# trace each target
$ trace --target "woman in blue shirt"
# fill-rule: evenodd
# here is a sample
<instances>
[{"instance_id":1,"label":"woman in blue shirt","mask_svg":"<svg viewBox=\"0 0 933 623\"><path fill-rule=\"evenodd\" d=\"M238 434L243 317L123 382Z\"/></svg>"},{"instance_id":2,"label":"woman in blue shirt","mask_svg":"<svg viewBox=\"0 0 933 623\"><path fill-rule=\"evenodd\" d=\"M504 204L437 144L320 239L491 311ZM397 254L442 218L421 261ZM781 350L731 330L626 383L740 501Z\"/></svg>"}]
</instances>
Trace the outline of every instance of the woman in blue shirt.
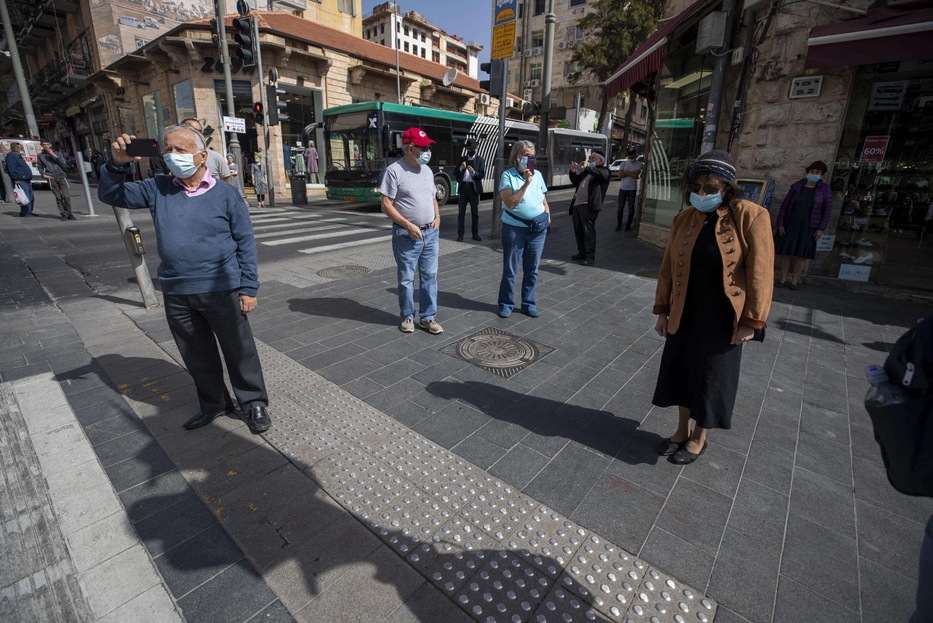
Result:
<instances>
[{"instance_id":1,"label":"woman in blue shirt","mask_svg":"<svg viewBox=\"0 0 933 623\"><path fill-rule=\"evenodd\" d=\"M509 160L512 167L504 172L501 179L499 190L503 204L501 240L503 249L503 270L498 299L499 316L505 318L510 315L515 305L514 297L515 279L519 262L523 263L523 274L521 298L521 311L534 319L539 316L534 298L539 265L550 220L550 210L545 195L548 190L540 172L529 169L529 158L535 158L535 145L529 141L517 141L511 149Z\"/></svg>"}]
</instances>

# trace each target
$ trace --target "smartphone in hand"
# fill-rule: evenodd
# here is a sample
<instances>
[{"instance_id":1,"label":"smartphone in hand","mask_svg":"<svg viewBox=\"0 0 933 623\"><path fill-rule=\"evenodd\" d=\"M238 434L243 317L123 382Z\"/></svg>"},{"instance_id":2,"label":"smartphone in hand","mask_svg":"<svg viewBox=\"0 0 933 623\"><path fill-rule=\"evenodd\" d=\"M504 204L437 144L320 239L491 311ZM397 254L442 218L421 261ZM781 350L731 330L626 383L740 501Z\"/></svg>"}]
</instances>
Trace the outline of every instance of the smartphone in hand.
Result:
<instances>
[{"instance_id":1,"label":"smartphone in hand","mask_svg":"<svg viewBox=\"0 0 933 623\"><path fill-rule=\"evenodd\" d=\"M152 157L161 157L162 153L157 140L148 138L134 138L127 146L126 152L128 156L145 158Z\"/></svg>"},{"instance_id":2,"label":"smartphone in hand","mask_svg":"<svg viewBox=\"0 0 933 623\"><path fill-rule=\"evenodd\" d=\"M531 155L527 157L527 162L526 169L533 174L535 172L536 160L536 156Z\"/></svg>"}]
</instances>

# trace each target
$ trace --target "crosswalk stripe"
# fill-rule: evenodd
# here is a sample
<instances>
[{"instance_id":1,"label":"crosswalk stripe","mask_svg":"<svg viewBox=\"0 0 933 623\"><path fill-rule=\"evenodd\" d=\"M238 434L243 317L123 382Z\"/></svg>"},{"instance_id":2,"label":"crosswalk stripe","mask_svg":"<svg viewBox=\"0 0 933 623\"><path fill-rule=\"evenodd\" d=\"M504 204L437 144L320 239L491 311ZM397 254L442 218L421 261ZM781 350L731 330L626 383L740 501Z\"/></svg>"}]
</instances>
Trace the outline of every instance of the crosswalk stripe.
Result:
<instances>
[{"instance_id":1,"label":"crosswalk stripe","mask_svg":"<svg viewBox=\"0 0 933 623\"><path fill-rule=\"evenodd\" d=\"M291 230L266 232L255 234L254 232L254 238L258 239L271 237L312 232L319 232L327 230L340 229L346 226L341 224L335 224L337 225L316 226L312 228L295 229Z\"/></svg>"},{"instance_id":2,"label":"crosswalk stripe","mask_svg":"<svg viewBox=\"0 0 933 623\"><path fill-rule=\"evenodd\" d=\"M305 218L300 220L296 219L283 219L288 222L274 225L265 225L265 223L254 226L254 231L261 231L271 229L276 229L286 227L308 225L314 223L340 223L348 226L356 224L344 218L323 218L319 219ZM364 226L370 227L368 224Z\"/></svg>"},{"instance_id":3,"label":"crosswalk stripe","mask_svg":"<svg viewBox=\"0 0 933 623\"><path fill-rule=\"evenodd\" d=\"M391 240L392 235L363 240L351 241L347 242L307 249L299 250L300 253L308 254L312 254L353 247L384 242Z\"/></svg>"},{"instance_id":4,"label":"crosswalk stripe","mask_svg":"<svg viewBox=\"0 0 933 623\"><path fill-rule=\"evenodd\" d=\"M366 230L355 229L346 231L325 233L276 240L260 243L269 246L273 246L330 238L344 237L354 235L369 233L372 230Z\"/></svg>"}]
</instances>

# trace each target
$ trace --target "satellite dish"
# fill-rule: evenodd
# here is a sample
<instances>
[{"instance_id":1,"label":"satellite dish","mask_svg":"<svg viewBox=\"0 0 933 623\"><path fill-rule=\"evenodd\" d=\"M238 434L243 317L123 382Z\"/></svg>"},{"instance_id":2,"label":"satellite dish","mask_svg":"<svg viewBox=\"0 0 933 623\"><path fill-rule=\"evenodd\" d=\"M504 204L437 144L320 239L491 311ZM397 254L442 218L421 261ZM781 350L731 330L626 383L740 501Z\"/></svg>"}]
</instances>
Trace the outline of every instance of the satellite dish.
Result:
<instances>
[{"instance_id":1,"label":"satellite dish","mask_svg":"<svg viewBox=\"0 0 933 623\"><path fill-rule=\"evenodd\" d=\"M443 86L450 86L456 79L459 71L455 68L451 68L443 77Z\"/></svg>"}]
</instances>

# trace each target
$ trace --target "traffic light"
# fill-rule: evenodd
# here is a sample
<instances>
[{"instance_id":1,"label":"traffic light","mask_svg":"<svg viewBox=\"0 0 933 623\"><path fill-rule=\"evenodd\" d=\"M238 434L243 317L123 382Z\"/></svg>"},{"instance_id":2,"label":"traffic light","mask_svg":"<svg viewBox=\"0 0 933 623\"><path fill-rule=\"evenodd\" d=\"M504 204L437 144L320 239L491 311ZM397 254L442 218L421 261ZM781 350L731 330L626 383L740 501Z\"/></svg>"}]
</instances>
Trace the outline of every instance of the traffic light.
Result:
<instances>
[{"instance_id":1,"label":"traffic light","mask_svg":"<svg viewBox=\"0 0 933 623\"><path fill-rule=\"evenodd\" d=\"M263 104L257 101L253 105L253 110L254 120L257 125L261 125L265 123L265 118Z\"/></svg>"},{"instance_id":2,"label":"traffic light","mask_svg":"<svg viewBox=\"0 0 933 623\"><path fill-rule=\"evenodd\" d=\"M481 71L486 73L490 76L489 80L480 81L480 87L488 92L491 97L502 98L502 88L504 61L500 60L480 64Z\"/></svg>"},{"instance_id":3,"label":"traffic light","mask_svg":"<svg viewBox=\"0 0 933 623\"><path fill-rule=\"evenodd\" d=\"M218 22L216 18L210 20L209 24L212 32L211 38L212 42L215 46L219 44L219 37Z\"/></svg>"},{"instance_id":4,"label":"traffic light","mask_svg":"<svg viewBox=\"0 0 933 623\"><path fill-rule=\"evenodd\" d=\"M287 103L279 99L287 93L283 90L277 89L275 85L265 84L266 92L266 98L269 108L269 125L276 125L283 121L288 121L289 117L285 111L287 107Z\"/></svg>"},{"instance_id":5,"label":"traffic light","mask_svg":"<svg viewBox=\"0 0 933 623\"><path fill-rule=\"evenodd\" d=\"M255 58L256 54L252 32L252 25L251 18L245 17L233 18L232 23L235 30L234 41L238 46L235 52L236 56L242 60L243 67L251 67L255 65Z\"/></svg>"}]
</instances>

